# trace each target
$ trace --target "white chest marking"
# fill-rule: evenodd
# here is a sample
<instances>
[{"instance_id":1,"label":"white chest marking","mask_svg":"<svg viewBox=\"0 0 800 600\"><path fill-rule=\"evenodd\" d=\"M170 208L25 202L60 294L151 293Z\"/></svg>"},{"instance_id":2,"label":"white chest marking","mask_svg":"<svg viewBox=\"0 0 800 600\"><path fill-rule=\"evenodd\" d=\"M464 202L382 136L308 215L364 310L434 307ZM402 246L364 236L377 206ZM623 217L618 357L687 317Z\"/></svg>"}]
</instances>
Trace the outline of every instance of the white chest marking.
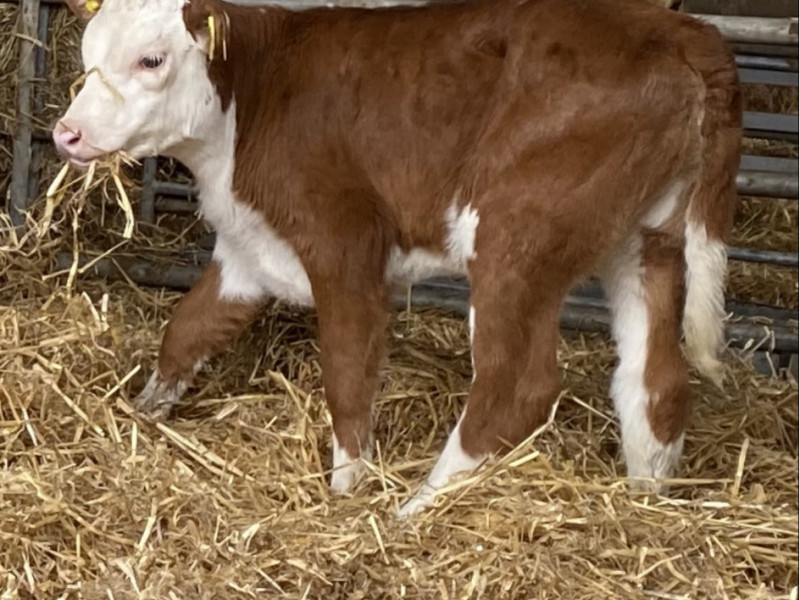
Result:
<instances>
[{"instance_id":1,"label":"white chest marking","mask_svg":"<svg viewBox=\"0 0 800 600\"><path fill-rule=\"evenodd\" d=\"M220 293L222 297L255 300L268 296L303 306L313 306L314 302L309 278L294 249L268 226L255 210L232 200L230 210L232 218L215 223L217 230L217 241L214 257L222 266L222 284Z\"/></svg>"},{"instance_id":2,"label":"white chest marking","mask_svg":"<svg viewBox=\"0 0 800 600\"><path fill-rule=\"evenodd\" d=\"M226 113L220 115L214 137L219 143L203 145L192 153L177 157L191 166L199 182L201 213L217 232L217 240L213 258L220 264L222 276L220 296L225 298L255 301L268 297L275 297L292 303L309 306L313 304L310 281L304 268L294 249L269 226L260 213L238 199L233 191L233 178L235 162L235 101Z\"/></svg>"}]
</instances>

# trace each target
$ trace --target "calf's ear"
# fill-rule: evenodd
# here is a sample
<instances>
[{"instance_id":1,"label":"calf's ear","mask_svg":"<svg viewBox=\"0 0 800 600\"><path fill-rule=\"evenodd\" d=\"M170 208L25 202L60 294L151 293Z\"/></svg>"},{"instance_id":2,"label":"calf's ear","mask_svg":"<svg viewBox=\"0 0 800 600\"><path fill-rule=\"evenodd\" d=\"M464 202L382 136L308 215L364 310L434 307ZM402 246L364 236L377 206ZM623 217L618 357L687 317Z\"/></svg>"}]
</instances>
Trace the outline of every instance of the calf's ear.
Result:
<instances>
[{"instance_id":1,"label":"calf's ear","mask_svg":"<svg viewBox=\"0 0 800 600\"><path fill-rule=\"evenodd\" d=\"M209 15L208 6L209 3L203 0L185 0L183 7L183 17L185 25L189 33L197 40L207 26L207 16Z\"/></svg>"},{"instance_id":2,"label":"calf's ear","mask_svg":"<svg viewBox=\"0 0 800 600\"><path fill-rule=\"evenodd\" d=\"M208 50L209 58L214 58L214 54L220 52L217 46L221 47L226 42L228 18L223 9L223 3L212 0L186 0L183 9L184 22L188 31L197 42L208 43Z\"/></svg>"},{"instance_id":3,"label":"calf's ear","mask_svg":"<svg viewBox=\"0 0 800 600\"><path fill-rule=\"evenodd\" d=\"M89 21L99 10L101 6L101 0L64 0L73 13L77 16L79 20L85 23Z\"/></svg>"}]
</instances>

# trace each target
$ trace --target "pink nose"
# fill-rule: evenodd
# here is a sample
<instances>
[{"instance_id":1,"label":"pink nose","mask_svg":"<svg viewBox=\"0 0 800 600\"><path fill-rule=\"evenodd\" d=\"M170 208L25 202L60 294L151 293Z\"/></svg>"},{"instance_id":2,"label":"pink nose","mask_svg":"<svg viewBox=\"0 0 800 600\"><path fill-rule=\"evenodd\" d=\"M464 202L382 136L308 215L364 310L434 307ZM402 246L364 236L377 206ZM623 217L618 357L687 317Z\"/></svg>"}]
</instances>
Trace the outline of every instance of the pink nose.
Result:
<instances>
[{"instance_id":1,"label":"pink nose","mask_svg":"<svg viewBox=\"0 0 800 600\"><path fill-rule=\"evenodd\" d=\"M70 128L59 121L53 131L53 138L57 151L62 155L66 157L76 157L81 144L82 136L79 130Z\"/></svg>"}]
</instances>

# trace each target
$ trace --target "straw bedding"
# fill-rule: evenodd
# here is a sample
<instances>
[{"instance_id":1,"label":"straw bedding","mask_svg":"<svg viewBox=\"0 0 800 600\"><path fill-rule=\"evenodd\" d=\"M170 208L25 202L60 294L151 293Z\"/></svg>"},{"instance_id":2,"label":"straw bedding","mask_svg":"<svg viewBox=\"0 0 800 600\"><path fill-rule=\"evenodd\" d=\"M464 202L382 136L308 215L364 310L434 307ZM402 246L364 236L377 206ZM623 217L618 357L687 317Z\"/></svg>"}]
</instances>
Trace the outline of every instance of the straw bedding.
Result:
<instances>
[{"instance_id":1,"label":"straw bedding","mask_svg":"<svg viewBox=\"0 0 800 600\"><path fill-rule=\"evenodd\" d=\"M607 395L614 348L601 336L565 335L559 350L565 386L552 422L510 456L455 486L440 507L409 522L396 521L394 511L425 477L464 405L471 375L466 323L438 312L396 313L390 326L391 351L376 411L378 455L370 474L353 497L331 498L325 483L331 454L329 420L323 404L314 313L275 305L198 379L186 402L168 422L150 422L132 411L129 403L155 360L160 332L181 294L122 282L107 283L78 276L69 287L65 273L52 278L54 253L74 248L97 254L119 245L114 254L145 254L167 261L204 231L193 220L167 216L153 232L123 241L124 218L111 202L103 211L99 193L88 200L76 239L70 233L69 209L55 213L52 229L39 240L15 240L4 228L0 246L0 599L40 599L439 598L443 599L624 598L796 598L798 581L798 399L795 381L755 376L745 353L729 352L731 376L723 392L693 379L696 407L680 476L665 499L631 495L620 478L618 430ZM747 200L738 239L785 250L797 247L797 203ZM74 78L76 28L60 13L52 28L61 71L49 75L54 97ZM5 24L16 19L14 10L0 5L0 113L6 132L13 121L13 96L3 84L14 78ZM744 297L760 293L796 306L797 271L784 281L768 273L768 285L753 283L747 272L731 288ZM0 161L10 161L10 137L1 135ZM49 159L43 181L57 173L59 162Z\"/></svg>"}]
</instances>

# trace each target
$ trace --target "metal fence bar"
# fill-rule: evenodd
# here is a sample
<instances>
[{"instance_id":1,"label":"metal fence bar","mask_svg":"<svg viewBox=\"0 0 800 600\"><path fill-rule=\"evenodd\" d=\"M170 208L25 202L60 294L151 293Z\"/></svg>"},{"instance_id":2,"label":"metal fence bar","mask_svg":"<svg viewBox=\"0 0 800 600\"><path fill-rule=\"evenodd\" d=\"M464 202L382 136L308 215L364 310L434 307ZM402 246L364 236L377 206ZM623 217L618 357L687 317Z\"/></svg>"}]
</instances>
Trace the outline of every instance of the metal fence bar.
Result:
<instances>
[{"instance_id":1,"label":"metal fence bar","mask_svg":"<svg viewBox=\"0 0 800 600\"><path fill-rule=\"evenodd\" d=\"M798 139L798 119L797 115L791 115L762 112L746 111L743 115L743 124L745 137L760 139L779 140L791 141L796 143Z\"/></svg>"},{"instance_id":2,"label":"metal fence bar","mask_svg":"<svg viewBox=\"0 0 800 600\"><path fill-rule=\"evenodd\" d=\"M737 54L735 59L737 66L744 69L753 69L764 71L791 72L797 79L798 63L797 59L781 57L750 55Z\"/></svg>"},{"instance_id":3,"label":"metal fence bar","mask_svg":"<svg viewBox=\"0 0 800 600\"><path fill-rule=\"evenodd\" d=\"M693 13L725 15L772 17L795 17L799 16L797 0L682 0L682 6L688 12Z\"/></svg>"},{"instance_id":4,"label":"metal fence bar","mask_svg":"<svg viewBox=\"0 0 800 600\"><path fill-rule=\"evenodd\" d=\"M748 302L732 300L726 300L726 313L758 320L775 321L786 323L794 322L797 329L798 318L798 309L792 309ZM595 278L590 278L571 290L569 297L573 303L579 302L584 305L589 305L599 308L606 308L607 304L606 297L603 287L599 280ZM468 280L463 278L432 278L425 281L423 285L436 288L443 296L468 297L470 288Z\"/></svg>"},{"instance_id":5,"label":"metal fence bar","mask_svg":"<svg viewBox=\"0 0 800 600\"><path fill-rule=\"evenodd\" d=\"M198 211L199 205L195 202L170 198L158 198L155 202L154 207L156 212L161 213L189 214Z\"/></svg>"},{"instance_id":6,"label":"metal fence bar","mask_svg":"<svg viewBox=\"0 0 800 600\"><path fill-rule=\"evenodd\" d=\"M796 354L798 346L797 312L749 304L734 312L734 317L726 324L726 337L731 344L738 347L746 347L766 342L767 347L762 349ZM567 297L561 312L561 325L564 329L609 333L611 317L602 299L596 297L598 292L581 295L587 286L583 286ZM464 282L448 282L441 280L432 280L413 286L411 294L411 305L416 308L445 308L466 317L469 312L469 286ZM728 308L741 308L735 303L728 303ZM591 284L595 288L602 296L602 290Z\"/></svg>"},{"instance_id":7,"label":"metal fence bar","mask_svg":"<svg viewBox=\"0 0 800 600\"><path fill-rule=\"evenodd\" d=\"M743 171L738 172L736 179L737 190L739 194L746 196L780 198L798 200L798 174L773 172L749 171Z\"/></svg>"},{"instance_id":8,"label":"metal fence bar","mask_svg":"<svg viewBox=\"0 0 800 600\"><path fill-rule=\"evenodd\" d=\"M796 177L799 171L798 159L793 159L765 156L741 155L739 169L742 171L757 171L773 173L785 173L792 174Z\"/></svg>"},{"instance_id":9,"label":"metal fence bar","mask_svg":"<svg viewBox=\"0 0 800 600\"><path fill-rule=\"evenodd\" d=\"M798 186L797 175L790 173L772 173L760 171L740 171L736 178L736 189L743 196L755 196L767 198L784 198L790 200L797 200L798 194Z\"/></svg>"},{"instance_id":10,"label":"metal fence bar","mask_svg":"<svg viewBox=\"0 0 800 600\"><path fill-rule=\"evenodd\" d=\"M798 267L798 253L783 252L755 249L736 247L729 247L728 254L730 259L743 262L752 262L768 264L786 267Z\"/></svg>"},{"instance_id":11,"label":"metal fence bar","mask_svg":"<svg viewBox=\"0 0 800 600\"><path fill-rule=\"evenodd\" d=\"M197 197L197 188L188 184L164 181L156 181L153 188L156 194L161 194L180 198L191 199Z\"/></svg>"},{"instance_id":12,"label":"metal fence bar","mask_svg":"<svg viewBox=\"0 0 800 600\"><path fill-rule=\"evenodd\" d=\"M707 15L693 14L692 16L706 23L713 25L718 28L724 37L731 42L763 43L774 44L798 44L798 18L768 18Z\"/></svg>"},{"instance_id":13,"label":"metal fence bar","mask_svg":"<svg viewBox=\"0 0 800 600\"><path fill-rule=\"evenodd\" d=\"M33 115L40 114L44 107L45 101L41 83L45 81L46 76L47 60L46 44L48 35L50 7L40 1L38 15L37 38L40 43L35 50L35 78L37 85L34 89L33 98ZM32 136L32 146L31 163L29 168L28 189L28 198L38 198L40 182L38 174L41 170L42 157L40 149L37 145L42 143L33 131ZM47 143L53 141L51 137L47 136Z\"/></svg>"},{"instance_id":14,"label":"metal fence bar","mask_svg":"<svg viewBox=\"0 0 800 600\"><path fill-rule=\"evenodd\" d=\"M130 270L138 277L143 277L139 282L148 285L187 289L192 285L193 280L187 279L181 265L143 261L139 259L120 257L122 269ZM796 329L798 320L798 310L735 300L726 300L726 313L763 321L774 321ZM440 277L432 278L414 284L414 288L435 290L437 299L444 301L454 298L461 300L469 297L470 287L467 278ZM605 291L597 278L590 278L572 289L566 301L573 304L607 310ZM177 260L190 263L194 266L207 264L211 259L214 242L214 234L210 234L197 244L204 249L184 251ZM63 254L58 257L58 269L67 269L71 264L72 254ZM82 257L80 265L84 265L88 259ZM746 248L737 250L747 252Z\"/></svg>"},{"instance_id":15,"label":"metal fence bar","mask_svg":"<svg viewBox=\"0 0 800 600\"><path fill-rule=\"evenodd\" d=\"M730 246L728 250L728 258L734 261L762 263L785 267L798 267L798 253L774 251ZM205 262L210 258L210 251L214 246L214 233L199 240L198 246L204 250L188 252L196 261ZM171 201L182 203L181 210L185 212L196 210L196 204L178 200ZM444 283L437 279L442 286L453 285ZM584 291L583 296L588 292Z\"/></svg>"},{"instance_id":16,"label":"metal fence bar","mask_svg":"<svg viewBox=\"0 0 800 600\"><path fill-rule=\"evenodd\" d=\"M114 260L102 259L95 262L87 271L90 276L111 279L120 279L126 277L139 284L157 287L170 287L180 289L190 289L201 275L203 267L194 265L161 264L135 259L119 257ZM780 323L760 324L742 319L730 322L726 328L727 339L736 346L745 347L768 340L769 350L796 352L798 345L798 335L796 327ZM444 286L438 281L429 281L412 286L410 293L411 306L416 309L433 308L443 309L466 317L469 312L469 286ZM591 332L608 332L610 327L610 313L595 299L571 295L566 301L560 314L560 323L563 328ZM73 255L64 253L57 256L57 269L66 271L72 265ZM397 309L405 308L408 304L409 296L403 292L392 296L392 305ZM84 257L80 264L87 264L88 258Z\"/></svg>"},{"instance_id":17,"label":"metal fence bar","mask_svg":"<svg viewBox=\"0 0 800 600\"><path fill-rule=\"evenodd\" d=\"M735 52L744 55L753 55L787 59L796 61L798 57L798 45L763 44L747 43L740 43L730 42L731 46Z\"/></svg>"},{"instance_id":18,"label":"metal fence bar","mask_svg":"<svg viewBox=\"0 0 800 600\"><path fill-rule=\"evenodd\" d=\"M143 169L143 187L140 199L140 221L150 224L155 222L156 177L157 171L157 160L154 156L144 160Z\"/></svg>"},{"instance_id":19,"label":"metal fence bar","mask_svg":"<svg viewBox=\"0 0 800 600\"><path fill-rule=\"evenodd\" d=\"M748 130L792 134L797 137L798 131L798 115L792 115L780 114L752 111L745 111L743 115L743 127Z\"/></svg>"},{"instance_id":20,"label":"metal fence bar","mask_svg":"<svg viewBox=\"0 0 800 600\"><path fill-rule=\"evenodd\" d=\"M789 72L775 71L763 69L745 68L738 68L740 82L744 84L758 84L788 87L798 87L798 72Z\"/></svg>"},{"instance_id":21,"label":"metal fence bar","mask_svg":"<svg viewBox=\"0 0 800 600\"><path fill-rule=\"evenodd\" d=\"M797 175L798 161L793 159L782 159L770 157L743 156L740 165L741 169L737 176L737 191L744 196L768 197L788 199L797 199L800 194ZM188 213L196 210L197 189L188 184L155 180L151 186L155 197L155 211ZM162 197L175 199L169 201Z\"/></svg>"},{"instance_id":22,"label":"metal fence bar","mask_svg":"<svg viewBox=\"0 0 800 600\"><path fill-rule=\"evenodd\" d=\"M12 175L10 187L11 197L10 215L13 226L24 226L29 202L29 181L32 158L32 141L33 83L36 72L36 43L38 28L39 0L23 0L21 6L22 15L20 36L18 36L19 55L17 102L17 128L13 146Z\"/></svg>"}]
</instances>

